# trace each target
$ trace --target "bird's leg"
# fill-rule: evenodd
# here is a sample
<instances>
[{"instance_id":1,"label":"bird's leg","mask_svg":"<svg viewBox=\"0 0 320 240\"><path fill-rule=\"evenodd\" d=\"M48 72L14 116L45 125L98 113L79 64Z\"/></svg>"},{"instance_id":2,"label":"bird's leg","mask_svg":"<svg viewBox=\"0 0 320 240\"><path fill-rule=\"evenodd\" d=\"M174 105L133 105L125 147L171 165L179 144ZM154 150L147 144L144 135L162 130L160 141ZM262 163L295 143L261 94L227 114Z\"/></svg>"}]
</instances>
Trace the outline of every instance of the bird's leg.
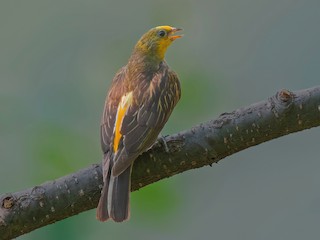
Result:
<instances>
[{"instance_id":1,"label":"bird's leg","mask_svg":"<svg viewBox=\"0 0 320 240\"><path fill-rule=\"evenodd\" d=\"M169 154L169 149L164 136L161 134L160 134L158 138L159 144L160 142L163 146L167 154L168 152Z\"/></svg>"}]
</instances>

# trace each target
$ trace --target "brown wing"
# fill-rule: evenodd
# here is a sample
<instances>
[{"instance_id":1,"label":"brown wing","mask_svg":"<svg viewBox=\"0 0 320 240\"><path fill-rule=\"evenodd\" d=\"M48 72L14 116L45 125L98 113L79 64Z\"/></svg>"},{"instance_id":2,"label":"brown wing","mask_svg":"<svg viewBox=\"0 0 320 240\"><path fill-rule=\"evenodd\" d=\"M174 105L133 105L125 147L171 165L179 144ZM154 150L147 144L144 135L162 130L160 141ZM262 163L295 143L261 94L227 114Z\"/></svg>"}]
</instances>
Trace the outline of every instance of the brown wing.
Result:
<instances>
[{"instance_id":1,"label":"brown wing","mask_svg":"<svg viewBox=\"0 0 320 240\"><path fill-rule=\"evenodd\" d=\"M101 145L104 155L104 166L109 165L108 162L111 155L110 152L112 149L112 144L114 136L113 135L114 128L117 112L118 105L122 96L126 91L126 87L124 83L125 79L125 73L127 68L123 67L117 73L114 78L106 99L103 114L102 116L100 129ZM103 175L106 176L106 172L108 171L108 167L103 167Z\"/></svg>"},{"instance_id":2,"label":"brown wing","mask_svg":"<svg viewBox=\"0 0 320 240\"><path fill-rule=\"evenodd\" d=\"M114 176L117 176L130 166L135 159L143 152L152 146L168 119L173 109L179 100L180 98L180 84L177 75L168 69L167 65L165 64L158 73L153 76L152 80L147 82L149 84L137 84L137 88L133 90L133 94L136 98L133 105L130 106L123 120L121 128L122 138L117 154L115 156L112 172Z\"/></svg>"}]
</instances>

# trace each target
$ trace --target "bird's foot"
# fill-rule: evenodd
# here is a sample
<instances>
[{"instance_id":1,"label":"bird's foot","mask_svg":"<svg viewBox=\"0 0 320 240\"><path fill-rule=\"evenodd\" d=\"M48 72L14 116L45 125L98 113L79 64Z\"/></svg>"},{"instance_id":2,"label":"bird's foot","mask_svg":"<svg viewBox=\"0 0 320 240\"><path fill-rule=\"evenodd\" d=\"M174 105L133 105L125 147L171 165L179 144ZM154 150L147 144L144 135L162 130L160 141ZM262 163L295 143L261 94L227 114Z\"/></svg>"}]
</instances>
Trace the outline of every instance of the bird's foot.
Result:
<instances>
[{"instance_id":1,"label":"bird's foot","mask_svg":"<svg viewBox=\"0 0 320 240\"><path fill-rule=\"evenodd\" d=\"M165 149L166 153L169 153L169 149L165 139L165 137L160 134L158 140L161 145L163 145L164 149Z\"/></svg>"}]
</instances>

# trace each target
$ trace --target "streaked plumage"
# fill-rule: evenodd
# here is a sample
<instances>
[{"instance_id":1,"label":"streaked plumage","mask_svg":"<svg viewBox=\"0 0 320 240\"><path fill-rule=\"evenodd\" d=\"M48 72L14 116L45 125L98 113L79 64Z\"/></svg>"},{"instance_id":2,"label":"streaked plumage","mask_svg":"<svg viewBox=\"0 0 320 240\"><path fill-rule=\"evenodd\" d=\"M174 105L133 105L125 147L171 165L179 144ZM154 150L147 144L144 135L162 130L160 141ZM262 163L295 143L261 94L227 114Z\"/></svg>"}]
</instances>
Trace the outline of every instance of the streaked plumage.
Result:
<instances>
[{"instance_id":1,"label":"streaked plumage","mask_svg":"<svg viewBox=\"0 0 320 240\"><path fill-rule=\"evenodd\" d=\"M131 169L134 161L138 156L153 145L175 106L180 98L180 84L177 76L174 72L170 70L167 64L164 60L164 56L167 48L173 41L181 36L172 35L180 29L167 26L160 26L150 30L140 38L134 49L127 65L121 68L115 76L105 102L101 125L101 144L104 156L103 161L103 173L104 185L97 210L97 219L104 222L110 218L117 222L121 222L129 218L129 202Z\"/></svg>"}]
</instances>

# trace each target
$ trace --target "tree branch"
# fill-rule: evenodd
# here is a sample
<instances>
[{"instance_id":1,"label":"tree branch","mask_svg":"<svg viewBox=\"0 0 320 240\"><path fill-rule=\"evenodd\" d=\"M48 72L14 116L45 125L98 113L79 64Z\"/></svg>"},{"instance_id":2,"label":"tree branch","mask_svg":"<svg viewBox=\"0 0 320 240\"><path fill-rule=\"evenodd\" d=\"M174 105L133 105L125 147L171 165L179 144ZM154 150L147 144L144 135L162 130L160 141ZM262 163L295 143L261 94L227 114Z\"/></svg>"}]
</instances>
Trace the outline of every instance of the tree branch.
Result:
<instances>
[{"instance_id":1,"label":"tree branch","mask_svg":"<svg viewBox=\"0 0 320 240\"><path fill-rule=\"evenodd\" d=\"M152 183L188 170L210 165L226 157L249 147L292 133L320 125L320 86L308 89L292 92L283 89L266 101L262 101L246 107L238 109L230 113L223 113L216 119L196 126L189 130L165 137L169 151L166 151L160 140L148 151L140 156L135 162L132 177L132 191ZM0 239L10 239L57 221L96 207L102 186L101 164L87 168L66 176L20 192L0 195Z\"/></svg>"}]
</instances>

